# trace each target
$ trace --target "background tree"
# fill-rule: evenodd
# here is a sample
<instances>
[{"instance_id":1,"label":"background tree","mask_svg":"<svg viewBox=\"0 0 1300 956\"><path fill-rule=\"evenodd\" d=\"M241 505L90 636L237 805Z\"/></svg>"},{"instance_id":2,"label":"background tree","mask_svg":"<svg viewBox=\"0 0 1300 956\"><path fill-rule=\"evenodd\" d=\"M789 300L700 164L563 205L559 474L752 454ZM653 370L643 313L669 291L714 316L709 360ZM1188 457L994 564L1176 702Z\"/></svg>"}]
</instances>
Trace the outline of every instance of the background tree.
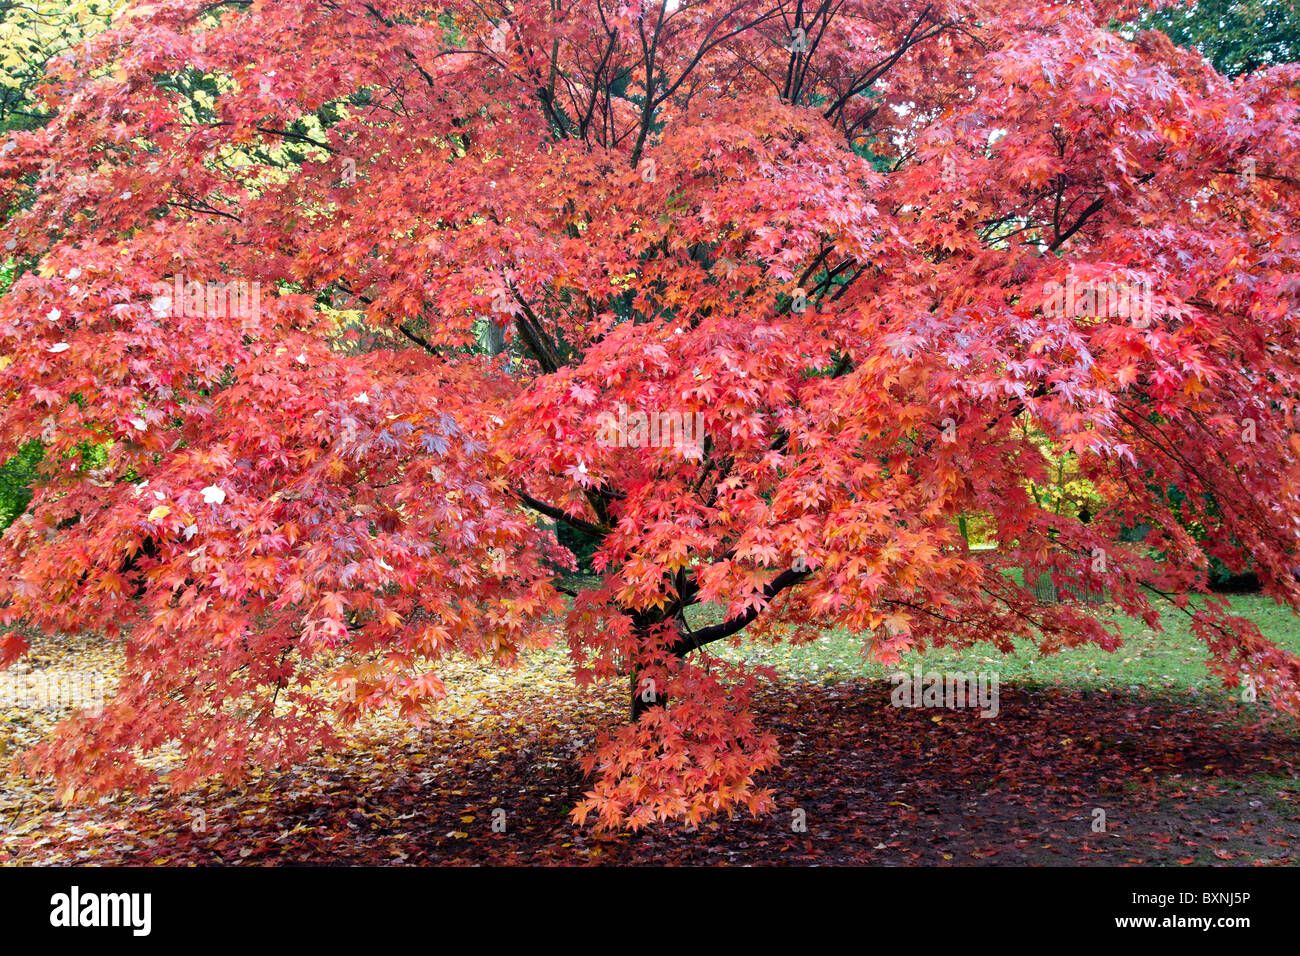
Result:
<instances>
[{"instance_id":1,"label":"background tree","mask_svg":"<svg viewBox=\"0 0 1300 956\"><path fill-rule=\"evenodd\" d=\"M25 128L41 125L51 116L35 108L30 94L44 75L47 63L54 57L69 50L87 37L104 29L115 14L125 6L125 0L0 0L0 129Z\"/></svg>"},{"instance_id":2,"label":"background tree","mask_svg":"<svg viewBox=\"0 0 1300 956\"><path fill-rule=\"evenodd\" d=\"M1293 62L1300 58L1300 7L1295 0L1195 0L1188 4L1174 4L1150 11L1136 21L1140 28L1161 30L1180 46L1193 47L1205 54L1219 72L1229 75L1249 73L1264 67Z\"/></svg>"},{"instance_id":3,"label":"background tree","mask_svg":"<svg viewBox=\"0 0 1300 956\"><path fill-rule=\"evenodd\" d=\"M142 754L175 745L174 787L302 759L363 711L390 705L418 721L442 693L438 659L462 651L508 664L527 649L565 641L579 681L631 678L631 722L604 734L586 762L596 781L575 815L610 827L770 804L754 777L778 755L746 704L754 673L710 659L708 645L732 637L807 642L829 626L855 630L880 661L929 645L1119 646L1118 629L1073 599L1044 606L1013 572L1031 566L1068 580L1094 574L1121 609L1158 626L1157 596L1183 605L1228 686L1247 678L1277 707L1296 709L1300 665L1217 601L1189 602L1205 586L1209 558L1256 569L1269 595L1300 607L1300 439L1296 427L1296 68L1283 66L1230 82L1156 32L1123 38L1107 27L1137 12L1131 4L864 0L650 3L291 0L218 3L135 4L109 29L53 64L37 94L55 119L0 145L1 201L15 212L4 240L24 272L0 301L0 454L41 440L50 478L0 540L0 621L123 636L126 678L100 717L76 716L30 757L74 798L151 782ZM574 561L549 528L556 521L597 540L595 588L565 595L556 573ZM1060 483L1062 464L1099 508L1085 517L1034 491ZM960 516L988 516L1000 541L993 556L966 548ZM668 439L642 427L651 415L703 427ZM499 327L506 356L482 346L485 320ZM711 625L691 616L703 601L725 609ZM24 650L17 631L3 641L6 662Z\"/></svg>"}]
</instances>

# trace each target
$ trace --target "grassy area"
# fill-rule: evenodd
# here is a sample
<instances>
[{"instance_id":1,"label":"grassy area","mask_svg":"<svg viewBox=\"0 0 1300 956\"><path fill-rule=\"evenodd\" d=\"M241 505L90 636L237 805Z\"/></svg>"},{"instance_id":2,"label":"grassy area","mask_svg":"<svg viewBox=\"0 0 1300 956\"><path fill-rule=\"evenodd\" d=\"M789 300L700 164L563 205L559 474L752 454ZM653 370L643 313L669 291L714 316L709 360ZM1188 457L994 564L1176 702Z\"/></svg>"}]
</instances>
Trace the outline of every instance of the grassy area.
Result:
<instances>
[{"instance_id":1,"label":"grassy area","mask_svg":"<svg viewBox=\"0 0 1300 956\"><path fill-rule=\"evenodd\" d=\"M926 669L941 671L998 671L1000 680L1035 685L1135 687L1227 694L1220 683L1206 671L1206 646L1189 632L1187 615L1169 606L1162 616L1164 631L1156 634L1141 621L1121 616L1119 622L1126 644L1113 654L1095 647L1071 649L1049 656L1040 655L1035 647L1023 643L1016 654L1006 656L988 644L963 650L945 649L905 655L903 665L885 667L862 656L863 639L843 631L832 631L810 644L796 647L744 640L734 646L712 646L718 656L733 660L740 659L773 667L781 676L795 679L829 681L885 678L901 669L910 670L919 660ZM1300 653L1300 619L1263 596L1249 595L1232 597L1234 612L1255 621L1266 636L1294 653Z\"/></svg>"}]
</instances>

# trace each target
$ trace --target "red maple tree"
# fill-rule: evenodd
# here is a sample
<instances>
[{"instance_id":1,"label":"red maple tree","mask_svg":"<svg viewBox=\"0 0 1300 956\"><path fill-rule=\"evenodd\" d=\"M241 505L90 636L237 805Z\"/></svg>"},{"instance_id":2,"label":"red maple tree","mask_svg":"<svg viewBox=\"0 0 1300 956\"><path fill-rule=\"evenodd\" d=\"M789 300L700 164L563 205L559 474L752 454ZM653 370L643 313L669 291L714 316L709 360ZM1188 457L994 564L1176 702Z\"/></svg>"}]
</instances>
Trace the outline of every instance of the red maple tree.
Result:
<instances>
[{"instance_id":1,"label":"red maple tree","mask_svg":"<svg viewBox=\"0 0 1300 956\"><path fill-rule=\"evenodd\" d=\"M152 782L141 755L174 747L173 786L303 759L359 713L391 704L416 721L442 693L437 661L456 651L509 663L524 650L567 641L579 681L632 677L632 721L605 734L587 762L596 780L575 816L612 827L770 804L754 777L778 756L746 705L753 674L699 650L734 635L802 643L831 627L853 629L880 661L911 648L1031 639L1046 652L1085 643L1118 647L1116 627L1077 599L1043 604L1014 568L1100 586L1120 609L1158 626L1157 595L1184 605L1228 686L1248 679L1279 708L1300 704L1300 664L1205 592L1210 560L1256 573L1269 596L1300 608L1300 437L1297 433L1297 160L1300 70L1284 66L1230 81L1160 34L1113 30L1127 3L1030 0L517 0L513 3L398 0L164 0L132 4L110 29L52 63L41 94L55 118L0 147L6 247L26 271L0 301L0 455L39 438L47 479L0 543L0 621L122 636L126 676L101 715L74 717L30 757L74 798ZM567 594L558 571L575 566L556 526L594 540L598 586ZM1044 492L1066 466L1095 504L1081 515ZM972 551L961 531L970 515L996 529L997 551ZM686 610L705 601L726 608L718 623L690 628ZM5 663L24 652L21 631L4 636Z\"/></svg>"}]
</instances>

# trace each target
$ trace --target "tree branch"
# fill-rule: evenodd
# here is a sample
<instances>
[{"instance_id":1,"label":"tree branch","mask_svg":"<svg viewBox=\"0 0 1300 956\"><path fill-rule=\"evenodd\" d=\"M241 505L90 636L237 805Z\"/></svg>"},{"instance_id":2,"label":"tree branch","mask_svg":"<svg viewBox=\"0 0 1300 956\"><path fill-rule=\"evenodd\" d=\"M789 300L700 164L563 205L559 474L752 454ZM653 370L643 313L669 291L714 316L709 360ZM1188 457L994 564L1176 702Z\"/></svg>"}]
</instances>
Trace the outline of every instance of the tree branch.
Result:
<instances>
[{"instance_id":1,"label":"tree branch","mask_svg":"<svg viewBox=\"0 0 1300 956\"><path fill-rule=\"evenodd\" d=\"M759 616L762 610L756 605L751 604L741 615L695 631L679 640L673 647L673 653L680 657L709 643L726 638L740 631ZM796 571L791 569L782 572L763 589L764 604L770 601L775 595L801 581L809 575L811 571Z\"/></svg>"}]
</instances>

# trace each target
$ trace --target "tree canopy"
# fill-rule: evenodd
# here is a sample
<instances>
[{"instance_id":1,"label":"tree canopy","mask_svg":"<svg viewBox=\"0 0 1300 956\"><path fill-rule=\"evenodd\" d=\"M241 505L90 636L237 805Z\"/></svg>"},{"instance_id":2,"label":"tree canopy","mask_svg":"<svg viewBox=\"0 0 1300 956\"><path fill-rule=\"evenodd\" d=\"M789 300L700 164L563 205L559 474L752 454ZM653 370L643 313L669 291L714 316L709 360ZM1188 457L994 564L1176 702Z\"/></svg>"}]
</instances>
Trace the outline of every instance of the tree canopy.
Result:
<instances>
[{"instance_id":1,"label":"tree canopy","mask_svg":"<svg viewBox=\"0 0 1300 956\"><path fill-rule=\"evenodd\" d=\"M156 751L178 753L172 786L304 760L361 712L390 705L419 722L442 693L439 659L466 652L509 664L529 648L566 644L577 680L630 679L633 721L604 731L588 758L593 787L575 817L614 827L769 805L755 776L779 757L746 705L755 672L711 658L708 645L738 635L803 643L830 627L856 631L877 660L929 645L1118 646L1116 627L1083 601L1039 602L1023 568L1093 582L1123 610L1157 626L1156 600L1185 606L1218 674L1289 711L1300 703L1300 663L1204 592L1210 559L1257 573L1268 595L1300 608L1300 435L1297 430L1297 67L1279 66L1229 80L1157 31L1121 36L1109 26L1138 12L1133 3L1029 0L763 0L428 2L413 0L170 0L130 4L108 29L53 60L35 93L54 118L0 145L0 203L10 214L3 241L22 272L0 303L0 458L40 440L45 481L0 540L0 623L102 632L124 643L125 679L99 716L75 716L30 757L74 798L149 785ZM555 525L595 542L596 586L572 591L557 573L574 565ZM1065 462L1093 505L1079 513L1051 494ZM970 550L962 529L975 517L995 530L996 551ZM23 653L22 630L3 636L5 662ZM713 624L691 616L702 602L725 609Z\"/></svg>"}]
</instances>

